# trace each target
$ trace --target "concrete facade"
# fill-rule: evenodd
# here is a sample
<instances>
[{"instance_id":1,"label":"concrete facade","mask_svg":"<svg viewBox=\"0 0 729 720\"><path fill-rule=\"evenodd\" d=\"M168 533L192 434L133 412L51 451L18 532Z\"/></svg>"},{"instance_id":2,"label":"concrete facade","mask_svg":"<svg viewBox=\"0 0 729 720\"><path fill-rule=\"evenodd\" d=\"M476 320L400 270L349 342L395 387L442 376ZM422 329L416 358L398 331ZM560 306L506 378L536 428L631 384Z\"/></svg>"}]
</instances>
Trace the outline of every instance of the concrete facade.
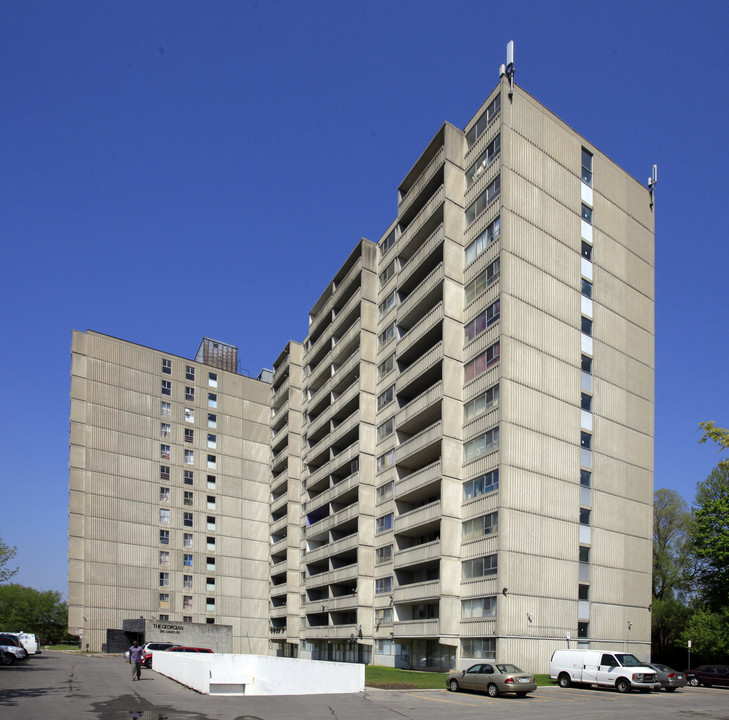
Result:
<instances>
[{"instance_id":1,"label":"concrete facade","mask_svg":"<svg viewBox=\"0 0 729 720\"><path fill-rule=\"evenodd\" d=\"M106 629L122 628L124 620L140 616L161 623L230 625L233 629L232 651L267 652L269 489L268 478L269 384L203 362L189 360L97 333L74 331L72 338L69 530L69 630L83 635L82 644L97 652L106 641ZM222 343L215 343L221 354L236 350Z\"/></svg>"}]
</instances>

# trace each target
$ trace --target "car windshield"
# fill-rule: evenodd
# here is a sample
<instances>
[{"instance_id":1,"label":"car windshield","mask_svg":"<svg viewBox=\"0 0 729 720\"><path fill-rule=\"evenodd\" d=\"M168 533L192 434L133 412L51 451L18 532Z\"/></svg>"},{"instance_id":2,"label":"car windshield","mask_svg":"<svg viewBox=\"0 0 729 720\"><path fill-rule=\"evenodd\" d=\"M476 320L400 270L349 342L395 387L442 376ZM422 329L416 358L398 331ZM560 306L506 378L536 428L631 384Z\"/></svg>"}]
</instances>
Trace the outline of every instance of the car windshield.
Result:
<instances>
[{"instance_id":1,"label":"car windshield","mask_svg":"<svg viewBox=\"0 0 729 720\"><path fill-rule=\"evenodd\" d=\"M518 667L514 665L510 664L498 664L496 666L500 673L507 674L522 673L523 671Z\"/></svg>"},{"instance_id":2,"label":"car windshield","mask_svg":"<svg viewBox=\"0 0 729 720\"><path fill-rule=\"evenodd\" d=\"M637 667L643 665L634 655L630 654L620 653L616 653L615 656L622 666L627 667Z\"/></svg>"}]
</instances>

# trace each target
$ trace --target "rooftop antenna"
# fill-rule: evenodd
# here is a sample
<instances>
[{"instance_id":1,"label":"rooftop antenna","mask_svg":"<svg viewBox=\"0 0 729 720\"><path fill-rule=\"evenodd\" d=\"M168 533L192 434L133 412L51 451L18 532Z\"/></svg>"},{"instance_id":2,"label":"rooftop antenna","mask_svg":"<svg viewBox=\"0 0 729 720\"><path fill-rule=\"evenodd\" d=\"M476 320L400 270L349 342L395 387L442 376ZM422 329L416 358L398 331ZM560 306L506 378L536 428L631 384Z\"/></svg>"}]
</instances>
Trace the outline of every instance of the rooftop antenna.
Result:
<instances>
[{"instance_id":1,"label":"rooftop antenna","mask_svg":"<svg viewBox=\"0 0 729 720\"><path fill-rule=\"evenodd\" d=\"M657 164L652 165L652 172L651 176L648 181L648 187L650 195L650 207L653 208L655 203L655 186L657 182Z\"/></svg>"},{"instance_id":2,"label":"rooftop antenna","mask_svg":"<svg viewBox=\"0 0 729 720\"><path fill-rule=\"evenodd\" d=\"M509 96L510 100L513 96L514 76L515 71L514 64L514 41L510 41L507 45L507 52L506 65L502 64L500 68L500 77L507 76L510 84Z\"/></svg>"}]
</instances>

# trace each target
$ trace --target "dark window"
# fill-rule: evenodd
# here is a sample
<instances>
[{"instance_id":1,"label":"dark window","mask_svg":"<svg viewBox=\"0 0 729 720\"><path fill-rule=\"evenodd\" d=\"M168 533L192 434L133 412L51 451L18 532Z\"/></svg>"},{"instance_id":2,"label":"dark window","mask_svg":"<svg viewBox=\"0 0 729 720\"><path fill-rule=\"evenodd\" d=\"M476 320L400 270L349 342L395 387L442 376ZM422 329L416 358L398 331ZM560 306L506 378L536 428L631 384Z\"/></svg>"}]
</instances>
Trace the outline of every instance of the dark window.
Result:
<instances>
[{"instance_id":1,"label":"dark window","mask_svg":"<svg viewBox=\"0 0 729 720\"><path fill-rule=\"evenodd\" d=\"M586 411L591 412L591 408L592 396L585 393L581 393L581 409Z\"/></svg>"},{"instance_id":2,"label":"dark window","mask_svg":"<svg viewBox=\"0 0 729 720\"><path fill-rule=\"evenodd\" d=\"M581 210L581 215L582 219L586 221L587 223L592 224L592 208L582 203Z\"/></svg>"},{"instance_id":3,"label":"dark window","mask_svg":"<svg viewBox=\"0 0 729 720\"><path fill-rule=\"evenodd\" d=\"M582 147L582 169L581 178L583 182L589 186L592 186L593 158L592 154Z\"/></svg>"},{"instance_id":4,"label":"dark window","mask_svg":"<svg viewBox=\"0 0 729 720\"><path fill-rule=\"evenodd\" d=\"M581 355L581 370L589 374L592 374L592 358L586 355Z\"/></svg>"},{"instance_id":5,"label":"dark window","mask_svg":"<svg viewBox=\"0 0 729 720\"><path fill-rule=\"evenodd\" d=\"M580 524L585 525L590 525L590 515L591 511L586 508L580 508Z\"/></svg>"},{"instance_id":6,"label":"dark window","mask_svg":"<svg viewBox=\"0 0 729 720\"><path fill-rule=\"evenodd\" d=\"M591 472L587 470L580 470L580 484L585 487L591 487Z\"/></svg>"},{"instance_id":7,"label":"dark window","mask_svg":"<svg viewBox=\"0 0 729 720\"><path fill-rule=\"evenodd\" d=\"M592 437L591 434L583 431L581 434L581 447L587 449L591 449L591 441Z\"/></svg>"},{"instance_id":8,"label":"dark window","mask_svg":"<svg viewBox=\"0 0 729 720\"><path fill-rule=\"evenodd\" d=\"M588 243L582 240L582 245L581 252L582 256L589 261L591 261L592 250L592 246Z\"/></svg>"},{"instance_id":9,"label":"dark window","mask_svg":"<svg viewBox=\"0 0 729 720\"><path fill-rule=\"evenodd\" d=\"M583 563L590 563L590 548L585 546L579 546L579 561Z\"/></svg>"},{"instance_id":10,"label":"dark window","mask_svg":"<svg viewBox=\"0 0 729 720\"><path fill-rule=\"evenodd\" d=\"M589 634L589 623L585 622L578 622L578 638L587 638Z\"/></svg>"},{"instance_id":11,"label":"dark window","mask_svg":"<svg viewBox=\"0 0 729 720\"><path fill-rule=\"evenodd\" d=\"M592 298L592 283L582 277L581 282L581 293L588 298Z\"/></svg>"},{"instance_id":12,"label":"dark window","mask_svg":"<svg viewBox=\"0 0 729 720\"><path fill-rule=\"evenodd\" d=\"M580 584L578 587L578 600L589 600L589 585L584 585Z\"/></svg>"},{"instance_id":13,"label":"dark window","mask_svg":"<svg viewBox=\"0 0 729 720\"><path fill-rule=\"evenodd\" d=\"M593 321L590 319L583 316L581 319L581 329L582 333L592 336L592 329Z\"/></svg>"}]
</instances>

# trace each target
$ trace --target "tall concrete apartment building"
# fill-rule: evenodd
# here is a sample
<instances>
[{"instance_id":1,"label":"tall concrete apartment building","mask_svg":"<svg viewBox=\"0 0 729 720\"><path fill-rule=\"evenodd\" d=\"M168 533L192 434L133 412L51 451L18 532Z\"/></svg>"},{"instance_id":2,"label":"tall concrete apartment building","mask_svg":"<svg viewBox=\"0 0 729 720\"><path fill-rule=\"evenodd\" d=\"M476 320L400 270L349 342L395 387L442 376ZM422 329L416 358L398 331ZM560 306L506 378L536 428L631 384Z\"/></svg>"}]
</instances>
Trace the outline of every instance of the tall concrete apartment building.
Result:
<instances>
[{"instance_id":1,"label":"tall concrete apartment building","mask_svg":"<svg viewBox=\"0 0 729 720\"><path fill-rule=\"evenodd\" d=\"M397 214L378 242L361 239L310 310L304 342L289 342L274 363L270 385L226 373L225 379L243 399L249 385L258 419L254 435L240 435L241 423L229 429L230 472L225 486L219 481L216 503L223 508L227 491L255 488L252 511L239 493L229 511L230 541L226 622L255 625L270 654L426 668L462 667L483 657L514 662L534 672L545 671L553 649L568 647L624 647L645 658L650 652L654 391L654 222L652 193L504 75L464 130L444 123L397 189ZM120 534L104 539L113 564L123 552L137 552L148 568L138 593L147 608L156 604L157 546L157 492L166 486L155 477L156 425L166 421L155 416L164 353L146 350L144 365L125 383L145 382L143 446L149 457L132 493L146 492L146 536L135 549ZM72 527L95 511L74 494L74 445L91 416L88 399L84 416L72 391ZM266 507L265 573L257 543L235 543L234 536L251 528L235 521L241 510L259 522ZM256 471L237 484L236 453L245 453L253 442ZM258 584L236 583L236 573L247 567L252 552L256 582L268 582L261 605ZM86 590L85 608L111 589L101 575ZM235 592L248 596L246 622L235 616ZM81 594L80 562L71 561L72 591ZM186 429L180 394L176 429ZM174 357L175 372L182 373L185 361ZM126 576L117 573L111 581L123 587Z\"/></svg>"},{"instance_id":2,"label":"tall concrete apartment building","mask_svg":"<svg viewBox=\"0 0 729 720\"><path fill-rule=\"evenodd\" d=\"M96 652L111 640L110 631L121 631L129 620L143 618L163 627L157 639L176 639L176 628L202 624L231 625L231 649L236 652L268 652L269 464L270 383L237 374L237 348L205 338L193 361L97 333L74 331L72 342L70 438L69 571L69 630L83 635L83 643Z\"/></svg>"}]
</instances>

